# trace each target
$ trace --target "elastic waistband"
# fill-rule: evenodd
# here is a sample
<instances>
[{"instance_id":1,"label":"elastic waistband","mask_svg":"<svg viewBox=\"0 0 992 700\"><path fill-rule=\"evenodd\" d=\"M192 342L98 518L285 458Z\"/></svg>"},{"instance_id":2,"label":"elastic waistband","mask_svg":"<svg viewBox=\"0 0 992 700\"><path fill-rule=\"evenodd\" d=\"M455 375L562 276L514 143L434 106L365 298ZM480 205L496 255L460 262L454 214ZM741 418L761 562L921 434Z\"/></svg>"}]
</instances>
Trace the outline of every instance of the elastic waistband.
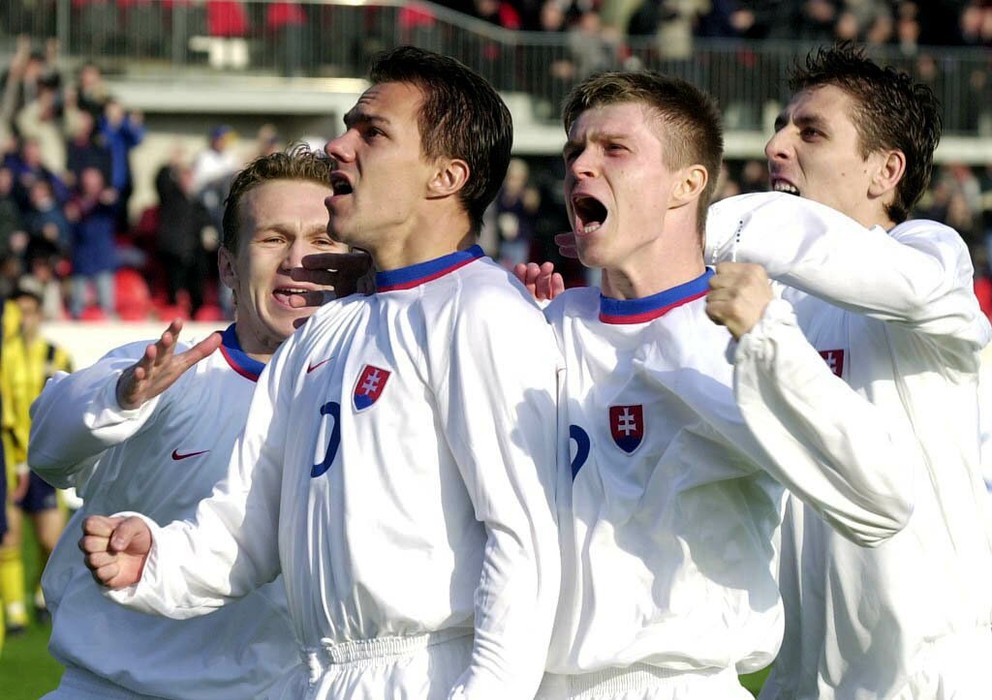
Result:
<instances>
[{"instance_id":1,"label":"elastic waistband","mask_svg":"<svg viewBox=\"0 0 992 700\"><path fill-rule=\"evenodd\" d=\"M453 628L435 632L408 636L390 636L361 640L338 642L326 638L321 640L321 646L304 648L303 657L311 672L311 678L316 678L330 666L365 665L372 661L390 660L457 639L472 636L473 630L469 628Z\"/></svg>"},{"instance_id":2,"label":"elastic waistband","mask_svg":"<svg viewBox=\"0 0 992 700\"><path fill-rule=\"evenodd\" d=\"M710 682L721 681L724 677L735 686L739 686L736 673L731 669L718 669L683 671L668 669L643 663L636 663L624 668L610 668L591 672L571 675L546 674L544 686L566 692L568 698L577 700L588 693L603 694L615 694L634 689L669 685L674 681L679 683L694 682Z\"/></svg>"}]
</instances>

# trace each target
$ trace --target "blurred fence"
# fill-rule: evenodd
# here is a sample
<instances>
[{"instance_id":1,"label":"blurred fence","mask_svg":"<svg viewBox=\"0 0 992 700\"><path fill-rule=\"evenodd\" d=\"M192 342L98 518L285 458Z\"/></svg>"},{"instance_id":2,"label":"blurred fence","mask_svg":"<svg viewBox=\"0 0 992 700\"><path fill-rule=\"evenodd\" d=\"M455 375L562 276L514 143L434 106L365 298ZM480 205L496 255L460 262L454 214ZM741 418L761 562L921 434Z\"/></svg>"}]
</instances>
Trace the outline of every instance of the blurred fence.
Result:
<instances>
[{"instance_id":1,"label":"blurred fence","mask_svg":"<svg viewBox=\"0 0 992 700\"><path fill-rule=\"evenodd\" d=\"M791 66L811 48L809 44L696 40L689 53L676 56L652 37L631 38L620 45L607 43L601 36L509 31L430 3L383 0L238 1L234 0L3 0L0 4L0 50L12 49L15 35L30 34L39 46L46 37L58 37L65 63L95 60L109 73L187 76L196 71L267 76L362 77L370 56L382 48L408 43L453 55L488 77L501 91L530 94L536 118L554 120L559 101L573 82L595 69L642 66L679 75L712 92L724 109L729 130L761 129L787 96L785 78ZM931 85L943 103L946 134L968 137L992 136L992 52L985 49L922 48L914 56L902 56L895 48L874 50L879 61L900 67Z\"/></svg>"}]
</instances>

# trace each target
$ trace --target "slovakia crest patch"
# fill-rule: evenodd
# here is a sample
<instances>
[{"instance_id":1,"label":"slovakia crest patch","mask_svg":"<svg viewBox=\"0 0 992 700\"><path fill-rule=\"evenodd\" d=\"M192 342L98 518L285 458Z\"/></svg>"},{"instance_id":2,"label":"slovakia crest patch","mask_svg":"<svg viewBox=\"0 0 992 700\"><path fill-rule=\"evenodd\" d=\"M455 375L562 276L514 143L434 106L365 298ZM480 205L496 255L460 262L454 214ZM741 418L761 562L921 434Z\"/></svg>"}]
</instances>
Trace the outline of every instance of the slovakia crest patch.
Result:
<instances>
[{"instance_id":1,"label":"slovakia crest patch","mask_svg":"<svg viewBox=\"0 0 992 700\"><path fill-rule=\"evenodd\" d=\"M827 350L819 351L819 353L833 373L839 377L843 377L845 351L841 349L835 350Z\"/></svg>"},{"instance_id":2,"label":"slovakia crest patch","mask_svg":"<svg viewBox=\"0 0 992 700\"><path fill-rule=\"evenodd\" d=\"M360 411L371 406L380 398L391 372L381 368L370 365L365 365L354 388L353 397L355 408Z\"/></svg>"},{"instance_id":3,"label":"slovakia crest patch","mask_svg":"<svg viewBox=\"0 0 992 700\"><path fill-rule=\"evenodd\" d=\"M644 435L643 410L642 405L631 405L627 406L609 406L609 417L611 434L615 443L620 449L629 454L636 450L641 443Z\"/></svg>"}]
</instances>

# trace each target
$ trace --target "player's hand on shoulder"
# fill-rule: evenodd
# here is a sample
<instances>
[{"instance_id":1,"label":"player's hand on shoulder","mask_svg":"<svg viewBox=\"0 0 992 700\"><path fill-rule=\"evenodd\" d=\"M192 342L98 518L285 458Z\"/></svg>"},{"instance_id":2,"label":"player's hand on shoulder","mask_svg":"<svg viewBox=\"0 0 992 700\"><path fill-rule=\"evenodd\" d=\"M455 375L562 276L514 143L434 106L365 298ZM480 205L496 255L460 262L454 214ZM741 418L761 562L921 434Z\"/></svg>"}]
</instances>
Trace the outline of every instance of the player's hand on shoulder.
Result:
<instances>
[{"instance_id":1,"label":"player's hand on shoulder","mask_svg":"<svg viewBox=\"0 0 992 700\"><path fill-rule=\"evenodd\" d=\"M330 289L326 290L315 289L304 294L305 302L299 304L295 298L289 302L295 306L318 306L330 300L358 293L367 295L375 292L375 279L371 256L363 251L316 253L302 257L302 267L291 270L291 276L294 280L321 286Z\"/></svg>"},{"instance_id":2,"label":"player's hand on shoulder","mask_svg":"<svg viewBox=\"0 0 992 700\"><path fill-rule=\"evenodd\" d=\"M562 276L554 270L554 264L550 262L539 264L531 262L516 264L513 270L514 275L527 289L536 301L550 301L564 291L564 284Z\"/></svg>"},{"instance_id":3,"label":"player's hand on shoulder","mask_svg":"<svg viewBox=\"0 0 992 700\"><path fill-rule=\"evenodd\" d=\"M150 528L142 519L134 516L126 517L91 516L84 519L82 526L83 533L78 545L84 556L85 563L98 583L109 588L121 588L135 584L140 580L145 562L151 549L152 539Z\"/></svg>"},{"instance_id":4,"label":"player's hand on shoulder","mask_svg":"<svg viewBox=\"0 0 992 700\"><path fill-rule=\"evenodd\" d=\"M118 379L116 391L118 403L125 410L135 409L167 390L187 370L201 360L213 353L221 345L222 337L219 333L214 333L187 350L179 353L175 352L178 337L183 325L180 319L173 320L156 343L147 346L141 359L124 371Z\"/></svg>"},{"instance_id":5,"label":"player's hand on shoulder","mask_svg":"<svg viewBox=\"0 0 992 700\"><path fill-rule=\"evenodd\" d=\"M764 268L760 265L748 263L725 262L717 265L709 283L710 291L706 298L706 311L709 318L719 325L725 326L737 340L749 331L758 323L773 295L768 276Z\"/></svg>"}]
</instances>

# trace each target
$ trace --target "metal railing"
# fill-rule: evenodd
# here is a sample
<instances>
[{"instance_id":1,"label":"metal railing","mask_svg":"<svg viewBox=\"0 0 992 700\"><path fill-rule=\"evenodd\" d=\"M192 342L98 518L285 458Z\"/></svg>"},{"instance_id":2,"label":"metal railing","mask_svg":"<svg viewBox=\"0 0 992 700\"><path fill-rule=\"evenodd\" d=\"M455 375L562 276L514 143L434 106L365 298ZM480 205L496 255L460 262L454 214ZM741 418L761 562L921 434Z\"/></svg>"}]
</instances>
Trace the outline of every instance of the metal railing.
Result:
<instances>
[{"instance_id":1,"label":"metal railing","mask_svg":"<svg viewBox=\"0 0 992 700\"><path fill-rule=\"evenodd\" d=\"M302 0L295 2L212 0L6 0L0 4L0 50L10 54L17 34L31 35L39 47L47 37L58 37L64 63L71 65L94 59L106 72L163 77L204 72L248 76L362 77L370 56L379 49L407 43L453 55L481 72L503 91L531 95L536 119L555 120L559 102L574 80L595 69L640 66L674 73L714 93L725 111L728 130L762 129L768 111L779 107L787 96L785 78L791 66L811 48L811 44L696 40L688 57L673 57L652 37L631 38L619 45L611 45L598 36L580 38L566 34L509 31L430 3L393 0ZM923 48L915 56L903 56L894 49L876 49L878 60L902 68L931 84L943 104L945 134L969 137L992 136L992 52L984 49Z\"/></svg>"}]
</instances>

